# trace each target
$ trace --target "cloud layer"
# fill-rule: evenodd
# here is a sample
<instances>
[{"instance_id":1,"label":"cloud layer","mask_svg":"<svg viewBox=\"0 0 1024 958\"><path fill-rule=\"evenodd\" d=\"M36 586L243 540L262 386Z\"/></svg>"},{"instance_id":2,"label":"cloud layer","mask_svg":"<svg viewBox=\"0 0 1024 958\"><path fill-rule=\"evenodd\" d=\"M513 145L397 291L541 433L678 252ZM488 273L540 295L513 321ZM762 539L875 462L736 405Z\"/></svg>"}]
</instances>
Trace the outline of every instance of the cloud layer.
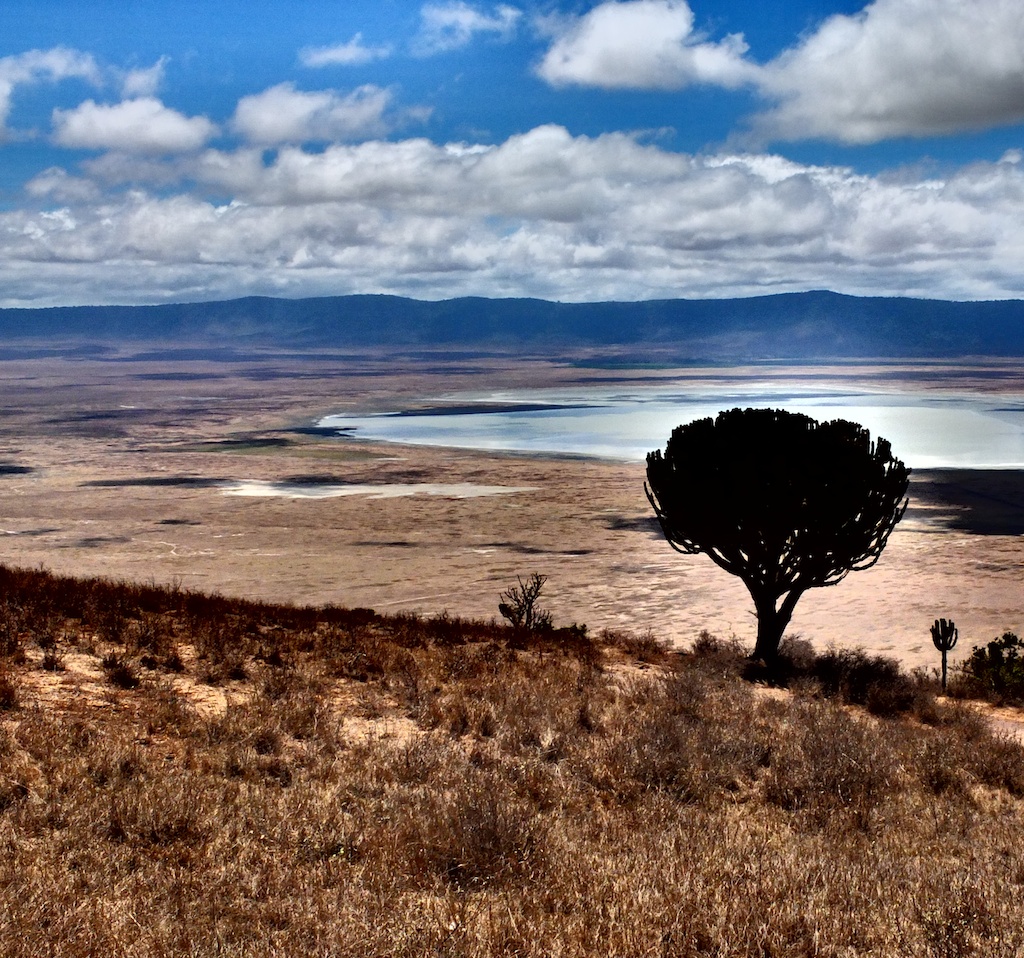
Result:
<instances>
[{"instance_id":1,"label":"cloud layer","mask_svg":"<svg viewBox=\"0 0 1024 958\"><path fill-rule=\"evenodd\" d=\"M878 0L856 16L833 16L802 42L766 67L759 80L764 93L778 101L778 106L757 118L758 127L776 139L824 138L849 143L870 143L895 137L945 134L1021 122L1024 117L1024 4L1017 0Z\"/></svg>"},{"instance_id":2,"label":"cloud layer","mask_svg":"<svg viewBox=\"0 0 1024 958\"><path fill-rule=\"evenodd\" d=\"M89 150L107 150L151 154L164 154L199 150L217 131L217 126L205 117L188 117L166 106L158 99L148 96L126 100L114 105L101 105L90 99L85 101L73 110L53 110L54 139L60 146Z\"/></svg>"},{"instance_id":3,"label":"cloud layer","mask_svg":"<svg viewBox=\"0 0 1024 958\"><path fill-rule=\"evenodd\" d=\"M64 48L57 48L50 50L33 50L19 54L0 58L0 142L5 138L5 128L10 113L12 95L17 87L48 81L54 82L70 78L80 78L95 84L100 82L101 74L95 60L91 55Z\"/></svg>"},{"instance_id":4,"label":"cloud layer","mask_svg":"<svg viewBox=\"0 0 1024 958\"><path fill-rule=\"evenodd\" d=\"M770 152L766 143L813 138L856 144L1018 122L1024 119L1024 6L1017 0L877 0L855 16L832 16L767 63L755 63L743 37L705 34L686 0L619 0L595 4L586 14L539 21L508 5L460 2L425 4L402 46L369 46L358 32L342 43L288 52L295 68L353 67L400 55L425 75L440 71L444 53L461 66L470 63L468 44L514 39L520 78L553 102L587 87L633 91L618 99L703 84L765 98L745 147L682 153L625 131L583 137L556 123L525 124L510 136L468 135L457 142L438 142L436 118L399 84L304 90L293 80L247 87L211 118L188 108L187 84L176 82L177 58L126 70L104 65L85 52L60 48L0 57L0 143L51 155L23 179L24 192L0 210L0 303L125 302L218 298L255 293L297 295L383 291L436 299L463 294L579 300L738 295L822 287L852 293L973 299L1024 297L1024 166L1020 152L929 174L909 168L870 176L838 165L797 163ZM63 98L31 129L15 105L19 88L64 83ZM442 112L444 83L457 88L461 74L427 88ZM528 33L537 59L521 56Z\"/></svg>"},{"instance_id":5,"label":"cloud layer","mask_svg":"<svg viewBox=\"0 0 1024 958\"><path fill-rule=\"evenodd\" d=\"M368 46L364 45L361 33L356 33L352 39L344 43L331 46L305 48L300 53L300 61L307 67L315 68L333 66L356 66L388 57L391 53L390 45Z\"/></svg>"},{"instance_id":6,"label":"cloud layer","mask_svg":"<svg viewBox=\"0 0 1024 958\"><path fill-rule=\"evenodd\" d=\"M427 3L421 10L421 32L415 44L416 50L422 54L429 55L460 48L468 44L476 35L486 35L506 40L513 32L522 15L521 10L506 4L498 4L490 14L461 0L448 3Z\"/></svg>"},{"instance_id":7,"label":"cloud layer","mask_svg":"<svg viewBox=\"0 0 1024 958\"><path fill-rule=\"evenodd\" d=\"M567 22L537 68L541 78L554 85L574 84L606 88L677 90L695 83L735 87L753 79L757 70L743 59L748 47L741 36L731 34L719 43L704 42L694 32L694 15L685 0L631 0L603 3L578 19Z\"/></svg>"},{"instance_id":8,"label":"cloud layer","mask_svg":"<svg viewBox=\"0 0 1024 958\"><path fill-rule=\"evenodd\" d=\"M618 132L595 138L573 136L560 126L542 126L492 147L435 144L425 139L330 146L319 152L283 146L268 163L259 149L215 150L152 162L148 172L160 190L142 188L137 179L126 193L110 193L118 166L97 162L91 179L50 169L31 185L40 198L64 201L43 211L0 212L0 274L8 303L68 297L85 302L224 297L256 292L295 295L352 292L393 292L435 299L462 294L534 296L571 300L731 295L825 287L853 293L886 292L949 298L997 298L1024 294L1019 264L1024 261L1024 170L1016 154L997 164L977 164L943 179L893 181L838 168L805 166L768 154L699 157L665 151Z\"/></svg>"},{"instance_id":9,"label":"cloud layer","mask_svg":"<svg viewBox=\"0 0 1024 958\"><path fill-rule=\"evenodd\" d=\"M390 131L390 125L384 118L393 98L388 91L372 85L365 85L345 95L332 90L308 92L298 91L292 83L287 82L239 100L232 122L232 128L250 143L268 146L286 143L329 142L384 136Z\"/></svg>"},{"instance_id":10,"label":"cloud layer","mask_svg":"<svg viewBox=\"0 0 1024 958\"><path fill-rule=\"evenodd\" d=\"M751 121L761 139L779 141L817 138L862 145L892 138L941 135L1018 123L1024 120L1024 5L1018 0L876 0L855 16L836 15L827 19L794 46L764 65L752 61L743 35L733 34L713 42L695 31L695 15L686 0L608 0L579 17L562 19L550 46L537 67L538 76L554 86L575 85L612 89L680 90L695 83L734 88L749 84L771 104Z\"/></svg>"}]
</instances>

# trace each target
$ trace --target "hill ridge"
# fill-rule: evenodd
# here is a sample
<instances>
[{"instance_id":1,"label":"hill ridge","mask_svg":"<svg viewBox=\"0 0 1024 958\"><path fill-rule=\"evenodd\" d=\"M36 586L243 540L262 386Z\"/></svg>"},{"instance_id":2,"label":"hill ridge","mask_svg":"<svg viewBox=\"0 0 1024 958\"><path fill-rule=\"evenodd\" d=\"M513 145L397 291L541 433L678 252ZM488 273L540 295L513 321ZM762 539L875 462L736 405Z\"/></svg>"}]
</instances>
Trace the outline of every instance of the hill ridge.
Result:
<instances>
[{"instance_id":1,"label":"hill ridge","mask_svg":"<svg viewBox=\"0 0 1024 958\"><path fill-rule=\"evenodd\" d=\"M430 302L385 294L362 294L294 299L259 296L205 302L126 306L79 306L0 309L0 334L7 339L140 343L169 341L224 346L283 346L308 349L381 347L525 348L540 351L613 347L641 354L665 354L723 360L765 359L1015 357L1024 355L1024 300L1004 300L969 302L891 297L860 297L820 290L733 299L668 299L628 302L561 303L542 299L465 297Z\"/></svg>"}]
</instances>

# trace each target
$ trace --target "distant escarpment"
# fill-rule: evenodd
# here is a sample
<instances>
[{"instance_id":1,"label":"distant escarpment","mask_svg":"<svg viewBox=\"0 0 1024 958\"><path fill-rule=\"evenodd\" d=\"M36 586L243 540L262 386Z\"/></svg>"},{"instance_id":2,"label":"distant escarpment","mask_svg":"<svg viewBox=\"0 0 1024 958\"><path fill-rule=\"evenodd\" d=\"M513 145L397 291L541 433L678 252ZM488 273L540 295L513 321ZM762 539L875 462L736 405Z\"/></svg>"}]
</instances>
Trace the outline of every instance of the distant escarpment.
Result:
<instances>
[{"instance_id":1,"label":"distant escarpment","mask_svg":"<svg viewBox=\"0 0 1024 958\"><path fill-rule=\"evenodd\" d=\"M956 302L902 298L868 298L817 291L738 299L679 299L636 302L561 303L531 299L462 298L440 301L422 301L381 294L299 299L252 297L227 301L139 306L88 306L0 309L0 334L6 342L160 344L175 343L211 349L265 347L299 349L354 349L388 347L397 349L526 350L534 352L614 349L635 359L663 358L743 361L753 359L889 359L1024 356L1024 301Z\"/></svg>"}]
</instances>

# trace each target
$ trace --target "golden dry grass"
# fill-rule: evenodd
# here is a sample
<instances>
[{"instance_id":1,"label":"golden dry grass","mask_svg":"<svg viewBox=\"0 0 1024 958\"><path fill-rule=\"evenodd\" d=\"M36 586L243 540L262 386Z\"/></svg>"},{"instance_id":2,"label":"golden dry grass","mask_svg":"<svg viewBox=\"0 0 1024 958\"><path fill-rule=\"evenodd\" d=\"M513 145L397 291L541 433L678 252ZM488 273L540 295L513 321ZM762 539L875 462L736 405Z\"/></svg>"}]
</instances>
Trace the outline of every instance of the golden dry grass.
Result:
<instances>
[{"instance_id":1,"label":"golden dry grass","mask_svg":"<svg viewBox=\"0 0 1024 958\"><path fill-rule=\"evenodd\" d=\"M12 956L474 956L967 956L1022 954L1024 747L995 735L968 705L941 703L920 676L904 712L885 719L827 696L824 680L801 678L796 694L770 695L740 676L743 661L732 646L705 638L692 656L669 653L648 637L563 631L519 637L492 623L246 603L186 591L66 578L0 567L0 953Z\"/></svg>"}]
</instances>

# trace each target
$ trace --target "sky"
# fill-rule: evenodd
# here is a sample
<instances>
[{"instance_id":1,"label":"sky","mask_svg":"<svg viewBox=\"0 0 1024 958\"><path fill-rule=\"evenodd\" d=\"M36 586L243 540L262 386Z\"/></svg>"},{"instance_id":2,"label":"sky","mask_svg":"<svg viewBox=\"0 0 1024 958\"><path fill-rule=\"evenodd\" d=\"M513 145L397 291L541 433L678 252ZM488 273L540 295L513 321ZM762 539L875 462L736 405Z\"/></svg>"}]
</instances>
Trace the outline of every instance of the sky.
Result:
<instances>
[{"instance_id":1,"label":"sky","mask_svg":"<svg viewBox=\"0 0 1024 958\"><path fill-rule=\"evenodd\" d=\"M0 307L185 302L258 295L294 297L383 292L435 300L467 295L577 301L728 297L817 289L853 294L971 300L1024 298L1024 0L607 0L522 0L518 2L345 0L6 0L0 6Z\"/></svg>"}]
</instances>

